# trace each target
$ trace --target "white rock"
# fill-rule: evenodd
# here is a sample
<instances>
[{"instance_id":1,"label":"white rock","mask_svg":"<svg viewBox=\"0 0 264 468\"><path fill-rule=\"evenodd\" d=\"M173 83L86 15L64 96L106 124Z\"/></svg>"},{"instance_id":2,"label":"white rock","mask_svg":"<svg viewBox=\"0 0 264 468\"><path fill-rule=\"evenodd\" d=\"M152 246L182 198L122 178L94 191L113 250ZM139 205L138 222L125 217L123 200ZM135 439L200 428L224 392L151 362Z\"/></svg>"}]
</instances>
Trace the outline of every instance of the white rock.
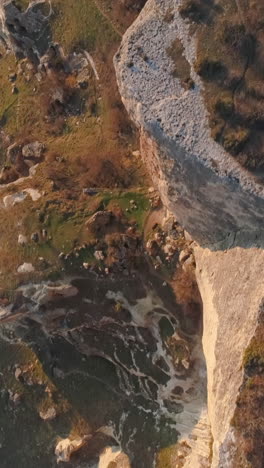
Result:
<instances>
[{"instance_id":1,"label":"white rock","mask_svg":"<svg viewBox=\"0 0 264 468\"><path fill-rule=\"evenodd\" d=\"M3 201L5 208L9 208L15 205L15 204L23 202L27 196L28 195L31 197L32 201L36 201L41 197L41 193L38 190L30 188L27 188L20 192L14 193L15 194L6 195L3 199Z\"/></svg>"},{"instance_id":2,"label":"white rock","mask_svg":"<svg viewBox=\"0 0 264 468\"><path fill-rule=\"evenodd\" d=\"M5 208L9 208L20 202L24 201L26 197L26 193L22 192L17 192L17 193L10 195L6 195L3 199L3 201Z\"/></svg>"},{"instance_id":3,"label":"white rock","mask_svg":"<svg viewBox=\"0 0 264 468\"><path fill-rule=\"evenodd\" d=\"M30 263L24 263L18 267L17 270L18 273L27 273L34 272L35 270L34 266Z\"/></svg>"},{"instance_id":4,"label":"white rock","mask_svg":"<svg viewBox=\"0 0 264 468\"><path fill-rule=\"evenodd\" d=\"M80 449L85 443L87 439L87 437L78 437L72 440L69 438L64 439L60 440L56 446L55 450L56 460L57 458L57 463L62 462L69 462L72 454Z\"/></svg>"},{"instance_id":5,"label":"white rock","mask_svg":"<svg viewBox=\"0 0 264 468\"><path fill-rule=\"evenodd\" d=\"M37 141L35 141L23 146L22 151L23 156L26 158L30 158L34 157L35 158L39 158L41 157L43 153L45 148L43 144Z\"/></svg>"},{"instance_id":6,"label":"white rock","mask_svg":"<svg viewBox=\"0 0 264 468\"><path fill-rule=\"evenodd\" d=\"M32 200L32 201L36 201L41 198L41 194L38 190L30 188L23 190L23 192L29 194Z\"/></svg>"},{"instance_id":7,"label":"white rock","mask_svg":"<svg viewBox=\"0 0 264 468\"><path fill-rule=\"evenodd\" d=\"M43 304L57 300L63 298L75 297L78 293L78 289L70 284L57 284L41 283L39 284L33 284L22 287L21 289L23 292L23 296L29 298L38 305Z\"/></svg>"},{"instance_id":8,"label":"white rock","mask_svg":"<svg viewBox=\"0 0 264 468\"><path fill-rule=\"evenodd\" d=\"M102 251L95 251L94 256L96 259L100 261L101 259L101 261L104 260L104 255Z\"/></svg>"},{"instance_id":9,"label":"white rock","mask_svg":"<svg viewBox=\"0 0 264 468\"><path fill-rule=\"evenodd\" d=\"M46 421L52 420L57 416L56 409L54 407L50 407L45 411L40 411L39 414L41 418L42 419Z\"/></svg>"},{"instance_id":10,"label":"white rock","mask_svg":"<svg viewBox=\"0 0 264 468\"><path fill-rule=\"evenodd\" d=\"M21 234L19 234L18 239L18 244L23 245L27 244L28 241L26 236L25 236Z\"/></svg>"}]
</instances>

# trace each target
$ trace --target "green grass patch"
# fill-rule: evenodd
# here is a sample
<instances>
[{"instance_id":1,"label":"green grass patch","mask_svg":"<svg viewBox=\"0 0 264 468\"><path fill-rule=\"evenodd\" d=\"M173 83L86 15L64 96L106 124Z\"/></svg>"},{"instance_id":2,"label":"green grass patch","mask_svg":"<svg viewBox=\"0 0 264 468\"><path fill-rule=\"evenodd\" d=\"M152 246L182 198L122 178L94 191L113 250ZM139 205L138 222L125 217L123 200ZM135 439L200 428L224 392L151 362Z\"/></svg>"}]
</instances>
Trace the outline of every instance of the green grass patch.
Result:
<instances>
[{"instance_id":1,"label":"green grass patch","mask_svg":"<svg viewBox=\"0 0 264 468\"><path fill-rule=\"evenodd\" d=\"M93 51L97 48L107 47L111 43L118 41L119 37L109 22L97 8L93 0L56 0L52 3L55 14L54 18L51 24L53 40L60 42L68 52L76 48L83 48L89 51Z\"/></svg>"},{"instance_id":2,"label":"green grass patch","mask_svg":"<svg viewBox=\"0 0 264 468\"><path fill-rule=\"evenodd\" d=\"M101 206L102 209L111 209L111 206L118 205L123 211L125 215L129 221L135 221L139 230L143 230L144 223L149 212L150 208L150 202L146 195L140 191L136 192L105 192L102 197ZM134 205L136 208L132 208ZM134 203L130 202L134 201Z\"/></svg>"}]
</instances>

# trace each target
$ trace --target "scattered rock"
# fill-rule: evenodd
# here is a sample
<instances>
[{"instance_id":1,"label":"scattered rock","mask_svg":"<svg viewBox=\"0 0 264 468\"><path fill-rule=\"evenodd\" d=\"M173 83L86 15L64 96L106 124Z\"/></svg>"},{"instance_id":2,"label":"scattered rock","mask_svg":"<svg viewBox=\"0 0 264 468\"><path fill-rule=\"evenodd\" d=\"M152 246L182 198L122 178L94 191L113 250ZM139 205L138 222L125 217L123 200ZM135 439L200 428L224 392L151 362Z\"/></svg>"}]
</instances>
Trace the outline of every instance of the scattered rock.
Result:
<instances>
[{"instance_id":1,"label":"scattered rock","mask_svg":"<svg viewBox=\"0 0 264 468\"><path fill-rule=\"evenodd\" d=\"M10 195L5 196L3 199L3 201L5 208L9 208L20 202L24 201L26 197L26 194L23 192L17 192L17 193Z\"/></svg>"},{"instance_id":2,"label":"scattered rock","mask_svg":"<svg viewBox=\"0 0 264 468\"><path fill-rule=\"evenodd\" d=\"M21 375L22 377L22 372L21 368L17 367L15 371L15 376L16 380L20 380Z\"/></svg>"},{"instance_id":3,"label":"scattered rock","mask_svg":"<svg viewBox=\"0 0 264 468\"><path fill-rule=\"evenodd\" d=\"M55 450L56 460L57 458L57 463L62 462L69 462L72 454L77 451L82 447L84 446L88 438L87 436L83 437L78 437L72 440L69 438L64 439L60 440L56 446Z\"/></svg>"},{"instance_id":4,"label":"scattered rock","mask_svg":"<svg viewBox=\"0 0 264 468\"><path fill-rule=\"evenodd\" d=\"M38 159L42 156L45 149L45 146L41 143L37 141L33 141L35 142L32 142L23 146L22 150L22 154L24 158L34 158Z\"/></svg>"},{"instance_id":5,"label":"scattered rock","mask_svg":"<svg viewBox=\"0 0 264 468\"><path fill-rule=\"evenodd\" d=\"M17 74L15 73L11 73L10 75L9 73L8 79L11 83L12 82L16 81L17 77Z\"/></svg>"},{"instance_id":6,"label":"scattered rock","mask_svg":"<svg viewBox=\"0 0 264 468\"><path fill-rule=\"evenodd\" d=\"M31 240L36 243L40 242L39 241L39 234L36 232L31 235Z\"/></svg>"},{"instance_id":7,"label":"scattered rock","mask_svg":"<svg viewBox=\"0 0 264 468\"><path fill-rule=\"evenodd\" d=\"M98 192L98 190L94 188L84 188L83 191L84 194L91 196L96 195Z\"/></svg>"},{"instance_id":8,"label":"scattered rock","mask_svg":"<svg viewBox=\"0 0 264 468\"><path fill-rule=\"evenodd\" d=\"M41 198L41 194L38 190L31 188L27 188L29 189L25 189L24 188L23 193L29 194L28 195L31 197L32 201L36 201L40 199ZM35 165L34 167L36 167Z\"/></svg>"},{"instance_id":9,"label":"scattered rock","mask_svg":"<svg viewBox=\"0 0 264 468\"><path fill-rule=\"evenodd\" d=\"M15 405L16 406L20 403L21 399L21 394L20 394L16 392L15 393L10 390L7 392L9 393L9 397L10 401L12 401Z\"/></svg>"},{"instance_id":10,"label":"scattered rock","mask_svg":"<svg viewBox=\"0 0 264 468\"><path fill-rule=\"evenodd\" d=\"M26 245L28 241L26 236L21 234L19 234L18 239L18 244L21 245Z\"/></svg>"},{"instance_id":11,"label":"scattered rock","mask_svg":"<svg viewBox=\"0 0 264 468\"><path fill-rule=\"evenodd\" d=\"M14 85L12 87L12 94L18 94L18 92L19 92L17 87Z\"/></svg>"},{"instance_id":12,"label":"scattered rock","mask_svg":"<svg viewBox=\"0 0 264 468\"><path fill-rule=\"evenodd\" d=\"M158 254L159 248L158 243L154 240L149 240L146 245L146 247L147 251L150 256L156 256Z\"/></svg>"},{"instance_id":13,"label":"scattered rock","mask_svg":"<svg viewBox=\"0 0 264 468\"><path fill-rule=\"evenodd\" d=\"M95 256L96 260L101 261L103 261L105 257L104 258L104 254L103 251L98 251L98 250L94 252L94 258Z\"/></svg>"},{"instance_id":14,"label":"scattered rock","mask_svg":"<svg viewBox=\"0 0 264 468\"><path fill-rule=\"evenodd\" d=\"M18 267L17 270L18 273L30 273L35 271L35 270L34 266L30 263L24 263Z\"/></svg>"},{"instance_id":15,"label":"scattered rock","mask_svg":"<svg viewBox=\"0 0 264 468\"><path fill-rule=\"evenodd\" d=\"M56 409L53 407L51 407L44 411L40 411L39 414L39 416L45 421L49 421L55 419L56 415L57 417Z\"/></svg>"}]
</instances>

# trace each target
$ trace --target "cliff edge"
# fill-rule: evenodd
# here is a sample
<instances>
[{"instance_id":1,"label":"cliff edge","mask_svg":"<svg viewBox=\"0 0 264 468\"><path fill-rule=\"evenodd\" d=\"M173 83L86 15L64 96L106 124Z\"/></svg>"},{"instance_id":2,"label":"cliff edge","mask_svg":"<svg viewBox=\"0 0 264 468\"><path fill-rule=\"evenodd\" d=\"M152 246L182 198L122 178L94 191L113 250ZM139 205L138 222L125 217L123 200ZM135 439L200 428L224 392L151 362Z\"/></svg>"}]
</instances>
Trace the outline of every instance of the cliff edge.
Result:
<instances>
[{"instance_id":1,"label":"cliff edge","mask_svg":"<svg viewBox=\"0 0 264 468\"><path fill-rule=\"evenodd\" d=\"M196 275L203 303L204 317L203 346L207 365L208 381L208 412L213 440L210 467L234 468L260 466L263 461L261 453L251 464L252 456L249 449L246 456L235 457L238 443L232 421L238 407L237 403L245 377L244 354L257 331L264 292L262 274L264 262L263 240L264 190L261 177L256 172L250 171L221 144L212 137L209 115L205 102L205 85L197 71L197 28L193 23L185 20L180 13L181 0L149 0L138 18L125 35L115 59L115 65L120 94L130 116L140 130L142 156L167 208L172 211L194 240L193 244L196 262ZM206 466L202 460L196 463L195 468ZM190 466L190 462L186 459L184 466Z\"/></svg>"},{"instance_id":2,"label":"cliff edge","mask_svg":"<svg viewBox=\"0 0 264 468\"><path fill-rule=\"evenodd\" d=\"M250 236L258 237L263 225L264 203L264 188L258 177L247 170L218 143L211 136L208 114L202 93L203 82L195 70L196 52L196 42L195 35L190 35L191 25L183 19L179 12L180 1L149 0L136 21L125 35L120 49L115 59L117 78L122 99L131 117L140 129L142 153L154 181L158 187L164 202L177 217L183 226L199 244L212 246L237 233L246 239ZM177 49L177 40L181 43L184 62L172 60L172 48ZM187 62L189 67L189 88L181 80L181 71Z\"/></svg>"}]
</instances>

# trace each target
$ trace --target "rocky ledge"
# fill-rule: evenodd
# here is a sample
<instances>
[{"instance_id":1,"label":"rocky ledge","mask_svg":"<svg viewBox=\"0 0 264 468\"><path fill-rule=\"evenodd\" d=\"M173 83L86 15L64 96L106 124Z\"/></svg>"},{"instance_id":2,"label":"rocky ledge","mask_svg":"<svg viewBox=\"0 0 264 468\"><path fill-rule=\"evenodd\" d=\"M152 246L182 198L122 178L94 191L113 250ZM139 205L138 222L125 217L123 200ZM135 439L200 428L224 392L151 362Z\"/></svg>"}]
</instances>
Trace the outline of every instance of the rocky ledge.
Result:
<instances>
[{"instance_id":1,"label":"rocky ledge","mask_svg":"<svg viewBox=\"0 0 264 468\"><path fill-rule=\"evenodd\" d=\"M179 221L199 244L208 245L216 244L237 233L247 239L249 235L258 236L263 225L264 205L264 188L256 177L246 170L211 137L208 119L208 115L202 95L203 83L195 71L196 47L195 35L190 35L191 25L183 19L179 13L180 0L149 0L136 21L127 32L115 60L117 78L122 99L131 117L140 129L142 153L151 174L164 202L177 217ZM169 52L176 40L180 40L183 47L183 53L189 64L192 84L188 90L175 75L175 66Z\"/></svg>"},{"instance_id":2,"label":"rocky ledge","mask_svg":"<svg viewBox=\"0 0 264 468\"><path fill-rule=\"evenodd\" d=\"M149 0L136 21L127 32L115 59L116 72L121 96L130 116L139 128L141 136L141 152L155 185L159 190L164 203L188 232L195 241L193 245L196 263L196 275L203 303L204 315L203 346L207 365L208 383L208 415L213 438L212 457L206 461L195 453L187 458L182 466L199 468L205 466L229 468L251 466L249 457L245 460L241 454L240 464L235 461L233 455L238 447L232 423L244 376L243 356L257 329L264 292L261 272L264 264L263 239L264 192L261 180L245 169L211 137L208 116L202 92L204 85L194 69L196 54L196 42L192 26L179 15L180 0ZM189 63L191 86L185 87L175 73L175 65L168 52L176 41L180 41L183 52L184 60ZM204 446L203 434L198 434L195 451ZM253 466L261 466L262 455L259 456L259 464Z\"/></svg>"}]
</instances>

